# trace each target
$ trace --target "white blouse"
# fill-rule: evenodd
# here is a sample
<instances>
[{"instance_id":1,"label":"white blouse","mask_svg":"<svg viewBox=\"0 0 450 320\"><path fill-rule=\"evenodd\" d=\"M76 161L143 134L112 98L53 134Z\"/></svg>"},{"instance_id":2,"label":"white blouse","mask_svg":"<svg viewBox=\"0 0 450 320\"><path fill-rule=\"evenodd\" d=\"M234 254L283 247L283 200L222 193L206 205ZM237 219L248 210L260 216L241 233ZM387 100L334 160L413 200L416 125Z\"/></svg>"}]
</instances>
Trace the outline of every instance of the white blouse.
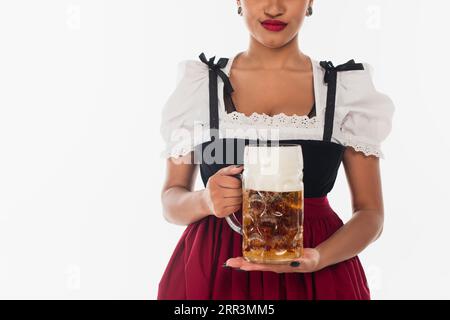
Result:
<instances>
[{"instance_id":1,"label":"white blouse","mask_svg":"<svg viewBox=\"0 0 450 320\"><path fill-rule=\"evenodd\" d=\"M346 146L350 146L366 155L373 155L385 159L381 148L381 142L385 140L391 131L393 114L395 107L390 97L375 88L372 77L373 68L368 62L362 62L365 70L337 71L337 82L333 130L331 141ZM165 143L165 147L160 157L177 157L185 155L191 151L199 144L210 141L209 112L209 67L199 60L183 60L178 65L178 76L176 86L163 107L160 131ZM288 115L281 113L271 116L264 113L254 113L249 116L236 111L227 114L223 98L224 82L218 76L219 132L219 138L255 138L275 140L302 139L322 140L327 92L327 85L324 81L325 70L320 66L320 62L311 58L313 65L314 88L316 111L316 115L311 118L298 115ZM222 70L228 77L235 56L232 56Z\"/></svg>"}]
</instances>

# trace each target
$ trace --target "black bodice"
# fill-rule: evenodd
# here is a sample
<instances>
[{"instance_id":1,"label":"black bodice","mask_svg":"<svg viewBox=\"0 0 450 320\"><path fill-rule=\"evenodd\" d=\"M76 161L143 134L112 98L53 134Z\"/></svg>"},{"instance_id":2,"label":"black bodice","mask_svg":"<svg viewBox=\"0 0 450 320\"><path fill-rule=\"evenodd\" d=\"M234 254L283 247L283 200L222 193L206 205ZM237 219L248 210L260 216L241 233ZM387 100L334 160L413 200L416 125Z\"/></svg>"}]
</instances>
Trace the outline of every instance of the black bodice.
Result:
<instances>
[{"instance_id":1,"label":"black bodice","mask_svg":"<svg viewBox=\"0 0 450 320\"><path fill-rule=\"evenodd\" d=\"M329 61L321 61L320 64L325 70L324 82L328 85L326 103L323 140L294 139L280 140L276 142L301 145L303 157L303 177L305 198L326 196L333 188L342 159L345 146L331 141L333 126L336 90L337 71L364 70L363 63L355 63L353 59L336 67ZM220 169L226 166L243 163L244 146L250 143L255 144L270 145L272 141L265 141L235 138L219 138L218 95L217 77L220 76L224 82L224 95L230 96L233 91L231 84L227 76L221 69L227 65L229 59L225 58L219 59L218 64L214 63L215 56L208 60L202 52L199 59L209 66L210 124L211 140L195 147L196 162L200 165L201 178L205 186L209 178ZM211 159L204 156L212 155Z\"/></svg>"}]
</instances>

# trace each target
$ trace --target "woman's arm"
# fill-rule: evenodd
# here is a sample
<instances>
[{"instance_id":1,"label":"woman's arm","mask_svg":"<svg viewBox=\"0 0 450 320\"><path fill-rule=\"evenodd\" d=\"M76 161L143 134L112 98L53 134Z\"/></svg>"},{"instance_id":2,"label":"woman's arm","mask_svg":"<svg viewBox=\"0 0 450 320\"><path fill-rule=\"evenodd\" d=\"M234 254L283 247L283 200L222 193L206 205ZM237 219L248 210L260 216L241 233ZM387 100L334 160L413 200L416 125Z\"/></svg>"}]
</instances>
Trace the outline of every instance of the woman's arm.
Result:
<instances>
[{"instance_id":1,"label":"woman's arm","mask_svg":"<svg viewBox=\"0 0 450 320\"><path fill-rule=\"evenodd\" d=\"M163 216L168 222L179 225L186 225L199 220L211 214L203 199L203 190L196 191L192 191L195 184L195 178L198 172L198 167L193 161L193 154L192 152L178 159L168 158L166 161L166 175L164 184L161 193L161 200L163 207Z\"/></svg>"},{"instance_id":2,"label":"woman's arm","mask_svg":"<svg viewBox=\"0 0 450 320\"><path fill-rule=\"evenodd\" d=\"M193 191L198 170L198 165L194 163L193 152L175 160L171 158L167 159L166 179L161 192L161 199L163 206L163 215L168 222L179 225L187 225L202 219L207 216L212 215L222 218L236 211L240 208L242 201L242 196L241 181L234 177L229 176L241 173L242 169L234 166L225 167L217 171L214 175L209 178L205 189L197 191Z\"/></svg>"},{"instance_id":3,"label":"woman's arm","mask_svg":"<svg viewBox=\"0 0 450 320\"><path fill-rule=\"evenodd\" d=\"M383 227L384 215L384 211L380 173L379 166L379 159L374 156L366 156L350 147L347 147L344 153L343 162L347 178L351 193L353 211L352 218L343 226L330 237L316 247L320 255L318 269L352 258L358 254L381 235Z\"/></svg>"}]
</instances>

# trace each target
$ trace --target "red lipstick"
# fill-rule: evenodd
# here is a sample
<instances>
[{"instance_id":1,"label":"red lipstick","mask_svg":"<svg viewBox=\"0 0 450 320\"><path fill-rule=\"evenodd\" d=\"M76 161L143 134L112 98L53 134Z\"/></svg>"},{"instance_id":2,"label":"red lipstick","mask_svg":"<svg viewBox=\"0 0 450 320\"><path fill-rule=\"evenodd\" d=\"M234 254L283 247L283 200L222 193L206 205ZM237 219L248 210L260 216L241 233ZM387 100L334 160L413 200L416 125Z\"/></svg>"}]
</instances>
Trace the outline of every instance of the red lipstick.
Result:
<instances>
[{"instance_id":1,"label":"red lipstick","mask_svg":"<svg viewBox=\"0 0 450 320\"><path fill-rule=\"evenodd\" d=\"M279 20L269 19L267 20L266 20L261 23L264 28L270 31L273 31L278 32L283 30L287 25L288 24L284 22Z\"/></svg>"}]
</instances>

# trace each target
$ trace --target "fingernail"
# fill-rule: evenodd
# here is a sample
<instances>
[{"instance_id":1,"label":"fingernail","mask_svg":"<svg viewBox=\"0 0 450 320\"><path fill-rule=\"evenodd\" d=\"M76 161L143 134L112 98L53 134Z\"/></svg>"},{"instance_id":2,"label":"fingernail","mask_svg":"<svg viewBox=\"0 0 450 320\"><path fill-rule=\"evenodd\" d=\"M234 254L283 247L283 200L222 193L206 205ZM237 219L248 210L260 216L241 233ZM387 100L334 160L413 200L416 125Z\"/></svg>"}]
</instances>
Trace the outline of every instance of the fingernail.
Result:
<instances>
[{"instance_id":1,"label":"fingernail","mask_svg":"<svg viewBox=\"0 0 450 320\"><path fill-rule=\"evenodd\" d=\"M226 261L225 263L223 263L222 267L227 268L232 268L230 266L226 265Z\"/></svg>"},{"instance_id":2,"label":"fingernail","mask_svg":"<svg viewBox=\"0 0 450 320\"><path fill-rule=\"evenodd\" d=\"M242 164L234 166L237 168L239 168L243 166L243 164Z\"/></svg>"},{"instance_id":3,"label":"fingernail","mask_svg":"<svg viewBox=\"0 0 450 320\"><path fill-rule=\"evenodd\" d=\"M239 268L234 269L237 271L244 272L245 272L247 271Z\"/></svg>"},{"instance_id":4,"label":"fingernail","mask_svg":"<svg viewBox=\"0 0 450 320\"><path fill-rule=\"evenodd\" d=\"M290 263L290 266L295 267L296 267L300 266L300 262L296 261L294 261Z\"/></svg>"}]
</instances>

